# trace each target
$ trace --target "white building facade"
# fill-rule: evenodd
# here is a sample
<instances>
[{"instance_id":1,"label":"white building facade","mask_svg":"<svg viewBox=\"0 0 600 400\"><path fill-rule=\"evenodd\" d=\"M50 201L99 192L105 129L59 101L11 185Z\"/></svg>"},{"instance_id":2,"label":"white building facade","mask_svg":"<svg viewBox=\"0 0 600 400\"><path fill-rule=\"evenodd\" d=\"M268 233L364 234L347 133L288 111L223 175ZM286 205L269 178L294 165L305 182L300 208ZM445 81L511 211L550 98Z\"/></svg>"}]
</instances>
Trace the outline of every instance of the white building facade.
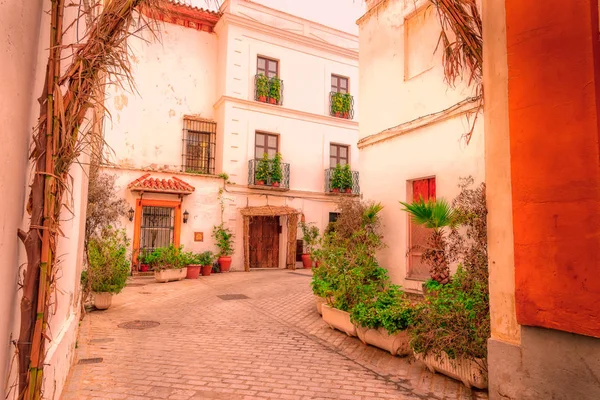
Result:
<instances>
[{"instance_id":1,"label":"white building facade","mask_svg":"<svg viewBox=\"0 0 600 400\"><path fill-rule=\"evenodd\" d=\"M485 176L484 153L483 118L476 119L477 105L472 99L474 89L463 82L457 82L456 88L450 88L444 80L441 49L437 47L440 34L440 23L434 7L426 0L372 0L367 2L367 12L358 20L360 43L360 93L361 102L359 151L361 160L360 174L361 186L365 199L381 202L384 206L382 214L386 247L379 255L379 261L389 272L393 282L409 289L420 290L422 282L429 278L428 266L421 261L419 248L426 243L427 233L422 227L412 224L407 213L403 211L399 201L411 202L420 198L430 199L443 198L450 201L459 194L459 178L472 176L477 183L482 182ZM465 135L473 128L472 136L468 145Z\"/></svg>"},{"instance_id":2,"label":"white building facade","mask_svg":"<svg viewBox=\"0 0 600 400\"><path fill-rule=\"evenodd\" d=\"M349 164L353 172L352 196L360 195L360 180L358 174L358 98L358 37L251 1L231 0L223 2L219 14L180 4L172 4L164 13L152 17L162 20L160 42L130 41L137 93L132 94L112 86L107 90L105 105L111 117L103 124L109 162L103 171L118 175L117 186L132 208L131 221L123 220L135 254L172 243L179 244L192 251L216 250L211 234L213 226L222 223L235 233L235 243L232 270L247 270L255 268L295 268L302 250L296 222L303 214L306 221L315 223L322 232L335 213L338 195L330 192L331 166ZM264 152L272 159L278 152L282 158L282 178L277 187L270 178L261 186L256 173ZM347 112L336 112L330 100L347 94ZM262 96L256 85L262 74L271 82L269 96ZM280 81L280 90L273 89L273 81ZM134 262L134 272L140 267Z\"/></svg>"}]
</instances>

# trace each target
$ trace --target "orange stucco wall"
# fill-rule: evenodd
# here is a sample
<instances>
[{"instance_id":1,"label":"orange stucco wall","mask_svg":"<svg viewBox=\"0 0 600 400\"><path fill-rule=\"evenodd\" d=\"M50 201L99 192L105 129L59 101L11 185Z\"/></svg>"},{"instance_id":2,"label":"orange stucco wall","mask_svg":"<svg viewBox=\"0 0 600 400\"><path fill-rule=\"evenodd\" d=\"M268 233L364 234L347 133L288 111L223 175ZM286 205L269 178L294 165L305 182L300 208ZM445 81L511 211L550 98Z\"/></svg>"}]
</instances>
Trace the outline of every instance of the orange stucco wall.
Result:
<instances>
[{"instance_id":1,"label":"orange stucco wall","mask_svg":"<svg viewBox=\"0 0 600 400\"><path fill-rule=\"evenodd\" d=\"M600 155L599 138L600 64L598 48L598 0L545 0L542 7L538 0L506 0L507 43L509 76L508 81L515 258L516 309L518 322L523 325L539 326L592 336L600 337Z\"/></svg>"}]
</instances>

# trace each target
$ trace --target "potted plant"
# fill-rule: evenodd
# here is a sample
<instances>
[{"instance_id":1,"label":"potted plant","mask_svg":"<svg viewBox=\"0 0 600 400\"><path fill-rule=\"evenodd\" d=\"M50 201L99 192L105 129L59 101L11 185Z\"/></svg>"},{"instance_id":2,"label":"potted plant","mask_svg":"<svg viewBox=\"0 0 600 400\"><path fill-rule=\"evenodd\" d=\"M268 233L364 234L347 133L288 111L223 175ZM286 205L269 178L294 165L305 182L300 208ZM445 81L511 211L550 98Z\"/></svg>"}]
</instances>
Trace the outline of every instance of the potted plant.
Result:
<instances>
[{"instance_id":1,"label":"potted plant","mask_svg":"<svg viewBox=\"0 0 600 400\"><path fill-rule=\"evenodd\" d=\"M176 247L172 244L167 247L158 248L153 251L151 267L153 268L155 278L158 282L165 283L171 281L181 280L186 278L188 257L183 253L183 246Z\"/></svg>"},{"instance_id":2,"label":"potted plant","mask_svg":"<svg viewBox=\"0 0 600 400\"><path fill-rule=\"evenodd\" d=\"M112 294L118 294L125 286L130 270L129 260L127 253L129 242L126 236L125 230L118 230L110 226L102 230L100 235L92 237L88 243L88 261L87 270L83 271L81 278L84 285L89 287L94 294L94 303L96 308L101 310L108 309L112 302Z\"/></svg>"},{"instance_id":3,"label":"potted plant","mask_svg":"<svg viewBox=\"0 0 600 400\"><path fill-rule=\"evenodd\" d=\"M468 387L487 388L487 341L490 336L489 295L487 284L459 265L457 272L448 284L441 285L434 291L425 296L425 301L416 307L414 326L411 330L411 346L417 359L422 360L432 372L439 372L461 381Z\"/></svg>"},{"instance_id":4,"label":"potted plant","mask_svg":"<svg viewBox=\"0 0 600 400\"><path fill-rule=\"evenodd\" d=\"M349 119L349 114L351 107L351 96L349 93L345 93L341 95L342 103L342 117L348 119Z\"/></svg>"},{"instance_id":5,"label":"potted plant","mask_svg":"<svg viewBox=\"0 0 600 400\"><path fill-rule=\"evenodd\" d=\"M255 185L264 185L268 180L270 173L270 160L267 153L263 153L263 158L258 161L256 166L255 177Z\"/></svg>"},{"instance_id":6,"label":"potted plant","mask_svg":"<svg viewBox=\"0 0 600 400\"><path fill-rule=\"evenodd\" d=\"M139 270L141 272L145 272L149 271L150 264L151 260L150 253L143 249L144 250L141 250L138 256L138 260L140 265Z\"/></svg>"},{"instance_id":7,"label":"potted plant","mask_svg":"<svg viewBox=\"0 0 600 400\"><path fill-rule=\"evenodd\" d=\"M350 165L346 163L342 169L341 178L341 186L340 190L342 190L346 193L352 193L353 181L352 176L352 172L350 169Z\"/></svg>"},{"instance_id":8,"label":"potted plant","mask_svg":"<svg viewBox=\"0 0 600 400\"><path fill-rule=\"evenodd\" d=\"M206 251L202 253L197 255L196 258L197 263L203 267L201 267L202 273L201 271L202 276L209 276L211 273L213 268L212 264L214 260L214 254L210 251Z\"/></svg>"},{"instance_id":9,"label":"potted plant","mask_svg":"<svg viewBox=\"0 0 600 400\"><path fill-rule=\"evenodd\" d=\"M258 101L263 102L267 102L267 98L269 95L269 81L268 77L261 73L256 78L256 90Z\"/></svg>"},{"instance_id":10,"label":"potted plant","mask_svg":"<svg viewBox=\"0 0 600 400\"><path fill-rule=\"evenodd\" d=\"M282 167L281 165L282 157L280 153L276 153L276 154L274 158L271 163L270 175L273 188L274 187L279 187L282 179Z\"/></svg>"},{"instance_id":11,"label":"potted plant","mask_svg":"<svg viewBox=\"0 0 600 400\"><path fill-rule=\"evenodd\" d=\"M337 193L339 193L343 186L344 182L343 172L342 168L340 164L337 164L335 168L333 170L331 180L331 188L332 192Z\"/></svg>"},{"instance_id":12,"label":"potted plant","mask_svg":"<svg viewBox=\"0 0 600 400\"><path fill-rule=\"evenodd\" d=\"M229 272L231 265L231 256L234 252L233 247L234 239L234 235L229 228L224 227L223 222L219 225L213 227L212 235L216 243L218 250L218 261L221 272Z\"/></svg>"},{"instance_id":13,"label":"potted plant","mask_svg":"<svg viewBox=\"0 0 600 400\"><path fill-rule=\"evenodd\" d=\"M269 84L269 103L272 104L280 104L281 92L281 81L279 77L275 76L274 76L270 79Z\"/></svg>"},{"instance_id":14,"label":"potted plant","mask_svg":"<svg viewBox=\"0 0 600 400\"><path fill-rule=\"evenodd\" d=\"M303 266L306 270L312 268L312 261L311 256L313 252L314 247L317 243L319 235L319 229L315 225L311 223L301 222L299 223L303 234L303 238L305 253L302 254L302 258Z\"/></svg>"},{"instance_id":15,"label":"potted plant","mask_svg":"<svg viewBox=\"0 0 600 400\"><path fill-rule=\"evenodd\" d=\"M383 290L376 292L375 297L365 298L351 309L351 320L357 327L357 333L360 340L365 344L369 344L388 351L393 355L405 356L410 353L408 329L413 325L414 308L399 287L391 284Z\"/></svg>"},{"instance_id":16,"label":"potted plant","mask_svg":"<svg viewBox=\"0 0 600 400\"><path fill-rule=\"evenodd\" d=\"M186 258L185 264L187 265L187 270L185 279L198 279L202 265L198 260L198 254L190 252L187 252L182 255Z\"/></svg>"},{"instance_id":17,"label":"potted plant","mask_svg":"<svg viewBox=\"0 0 600 400\"><path fill-rule=\"evenodd\" d=\"M341 93L335 92L332 94L331 103L331 114L339 118L343 116L343 107L344 109L343 94Z\"/></svg>"}]
</instances>

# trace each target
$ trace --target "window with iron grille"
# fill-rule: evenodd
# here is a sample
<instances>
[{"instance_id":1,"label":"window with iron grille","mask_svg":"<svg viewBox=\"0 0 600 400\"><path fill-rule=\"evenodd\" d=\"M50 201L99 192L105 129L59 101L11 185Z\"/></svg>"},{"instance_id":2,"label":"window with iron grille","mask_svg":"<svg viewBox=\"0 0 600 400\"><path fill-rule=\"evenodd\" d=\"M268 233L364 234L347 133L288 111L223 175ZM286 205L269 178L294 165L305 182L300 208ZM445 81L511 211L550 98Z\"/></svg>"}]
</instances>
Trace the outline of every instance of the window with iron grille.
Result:
<instances>
[{"instance_id":1,"label":"window with iron grille","mask_svg":"<svg viewBox=\"0 0 600 400\"><path fill-rule=\"evenodd\" d=\"M332 74L331 77L331 92L340 93L348 93L349 91L349 82L348 78Z\"/></svg>"},{"instance_id":2,"label":"window with iron grille","mask_svg":"<svg viewBox=\"0 0 600 400\"><path fill-rule=\"evenodd\" d=\"M413 223L409 215L409 255L407 276L410 278L425 280L430 278L429 267L422 259L422 254L427 245L428 239L431 234L431 230L420 225ZM422 198L426 201L436 199L436 182L435 178L422 179L411 181L412 193L412 201L418 201Z\"/></svg>"},{"instance_id":3,"label":"window with iron grille","mask_svg":"<svg viewBox=\"0 0 600 400\"><path fill-rule=\"evenodd\" d=\"M211 121L184 117L183 144L182 155L183 171L192 173L215 174L215 153L216 131L216 123Z\"/></svg>"}]
</instances>

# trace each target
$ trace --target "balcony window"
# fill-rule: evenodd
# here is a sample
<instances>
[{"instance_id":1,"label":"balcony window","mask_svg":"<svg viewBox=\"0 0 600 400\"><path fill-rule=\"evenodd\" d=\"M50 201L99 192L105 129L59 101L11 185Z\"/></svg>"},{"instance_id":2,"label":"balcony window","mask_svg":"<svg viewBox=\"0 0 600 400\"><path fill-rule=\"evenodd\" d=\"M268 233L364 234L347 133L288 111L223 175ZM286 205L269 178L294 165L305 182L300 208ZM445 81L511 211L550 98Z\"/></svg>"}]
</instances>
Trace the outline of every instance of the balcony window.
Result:
<instances>
[{"instance_id":1,"label":"balcony window","mask_svg":"<svg viewBox=\"0 0 600 400\"><path fill-rule=\"evenodd\" d=\"M255 76L255 100L275 105L282 105L283 95L283 82L279 77L279 61L260 56L257 56L257 72Z\"/></svg>"},{"instance_id":2,"label":"balcony window","mask_svg":"<svg viewBox=\"0 0 600 400\"><path fill-rule=\"evenodd\" d=\"M330 107L330 115L340 118L351 119L353 118L353 105L354 101L353 98L349 93L349 80L348 78L336 75L332 75L331 78Z\"/></svg>"},{"instance_id":3,"label":"balcony window","mask_svg":"<svg viewBox=\"0 0 600 400\"><path fill-rule=\"evenodd\" d=\"M359 172L350 170L349 166L343 167L338 167L330 168L325 170L324 178L325 182L325 193L335 193L353 195L360 195L359 176Z\"/></svg>"},{"instance_id":4,"label":"balcony window","mask_svg":"<svg viewBox=\"0 0 600 400\"><path fill-rule=\"evenodd\" d=\"M184 117L183 141L182 156L182 168L184 172L205 174L215 174L215 153L216 131L216 123L212 121Z\"/></svg>"},{"instance_id":5,"label":"balcony window","mask_svg":"<svg viewBox=\"0 0 600 400\"><path fill-rule=\"evenodd\" d=\"M330 168L335 168L339 163L343 167L344 165L349 164L349 145L335 144L331 143L330 146Z\"/></svg>"}]
</instances>

